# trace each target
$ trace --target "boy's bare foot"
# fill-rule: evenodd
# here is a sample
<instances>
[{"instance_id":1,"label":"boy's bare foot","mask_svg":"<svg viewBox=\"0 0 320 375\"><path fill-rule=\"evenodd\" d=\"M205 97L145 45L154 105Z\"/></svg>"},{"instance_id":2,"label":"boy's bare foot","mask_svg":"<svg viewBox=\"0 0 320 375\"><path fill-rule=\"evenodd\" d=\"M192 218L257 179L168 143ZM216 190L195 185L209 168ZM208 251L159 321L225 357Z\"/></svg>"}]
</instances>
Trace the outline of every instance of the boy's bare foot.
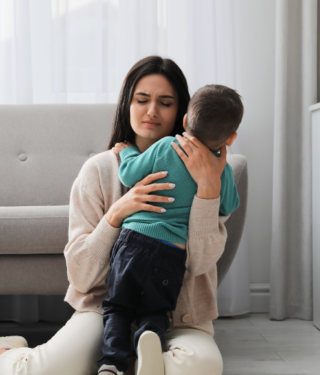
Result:
<instances>
[{"instance_id":1,"label":"boy's bare foot","mask_svg":"<svg viewBox=\"0 0 320 375\"><path fill-rule=\"evenodd\" d=\"M7 350L9 349L0 349L0 355L6 351Z\"/></svg>"}]
</instances>

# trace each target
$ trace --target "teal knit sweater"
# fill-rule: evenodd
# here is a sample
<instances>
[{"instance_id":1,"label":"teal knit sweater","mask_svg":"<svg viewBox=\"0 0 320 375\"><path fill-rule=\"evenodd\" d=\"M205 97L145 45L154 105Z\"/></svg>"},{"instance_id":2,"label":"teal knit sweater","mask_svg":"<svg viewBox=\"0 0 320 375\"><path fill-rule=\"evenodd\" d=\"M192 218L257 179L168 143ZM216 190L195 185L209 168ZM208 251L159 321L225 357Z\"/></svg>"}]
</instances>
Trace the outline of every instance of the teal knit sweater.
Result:
<instances>
[{"instance_id":1,"label":"teal knit sweater","mask_svg":"<svg viewBox=\"0 0 320 375\"><path fill-rule=\"evenodd\" d=\"M128 228L157 239L184 244L186 245L189 219L191 207L194 197L197 192L197 186L183 162L178 155L171 144L172 140L183 150L175 137L167 136L156 142L141 154L139 150L136 146L127 147L119 152L121 160L119 171L119 178L122 184L131 188L145 177L150 174L162 171L168 171L168 174L163 178L155 180L153 183L161 183L168 182L176 184L175 188L168 190L159 190L148 194L173 197L176 199L172 203L158 202L150 202L152 205L165 208L166 212L162 213L147 211L140 211L124 219L122 224L122 228ZM234 182L233 172L231 166L227 163L223 171L221 178L221 185L219 215L227 216L239 206L240 201L236 186ZM217 152L212 151L217 157L221 157Z\"/></svg>"}]
</instances>

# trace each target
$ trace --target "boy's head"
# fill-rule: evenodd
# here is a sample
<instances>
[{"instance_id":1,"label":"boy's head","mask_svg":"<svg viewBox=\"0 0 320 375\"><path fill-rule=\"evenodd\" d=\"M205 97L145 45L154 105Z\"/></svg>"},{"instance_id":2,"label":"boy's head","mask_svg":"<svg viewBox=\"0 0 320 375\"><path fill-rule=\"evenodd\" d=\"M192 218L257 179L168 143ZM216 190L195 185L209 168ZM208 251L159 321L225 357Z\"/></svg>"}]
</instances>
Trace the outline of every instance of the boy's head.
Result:
<instances>
[{"instance_id":1,"label":"boy's head","mask_svg":"<svg viewBox=\"0 0 320 375\"><path fill-rule=\"evenodd\" d=\"M196 91L189 103L187 113L184 118L183 123L184 129L190 134L196 137L210 149L216 151L225 143L230 147L237 135L236 131L242 120L244 110L240 95L234 90L228 87L221 85L215 85L213 84L204 86Z\"/></svg>"}]
</instances>

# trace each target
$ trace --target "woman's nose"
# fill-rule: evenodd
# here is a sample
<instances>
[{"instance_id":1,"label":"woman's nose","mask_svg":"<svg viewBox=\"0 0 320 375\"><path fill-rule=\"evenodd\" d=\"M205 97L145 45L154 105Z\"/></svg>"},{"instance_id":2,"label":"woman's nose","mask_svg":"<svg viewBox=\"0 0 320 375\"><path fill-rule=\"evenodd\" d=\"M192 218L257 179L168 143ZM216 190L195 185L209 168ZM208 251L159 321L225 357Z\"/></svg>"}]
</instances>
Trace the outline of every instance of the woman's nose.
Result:
<instances>
[{"instance_id":1,"label":"woman's nose","mask_svg":"<svg viewBox=\"0 0 320 375\"><path fill-rule=\"evenodd\" d=\"M156 117L158 116L157 111L156 105L154 104L150 104L149 108L148 109L148 115L152 117Z\"/></svg>"}]
</instances>

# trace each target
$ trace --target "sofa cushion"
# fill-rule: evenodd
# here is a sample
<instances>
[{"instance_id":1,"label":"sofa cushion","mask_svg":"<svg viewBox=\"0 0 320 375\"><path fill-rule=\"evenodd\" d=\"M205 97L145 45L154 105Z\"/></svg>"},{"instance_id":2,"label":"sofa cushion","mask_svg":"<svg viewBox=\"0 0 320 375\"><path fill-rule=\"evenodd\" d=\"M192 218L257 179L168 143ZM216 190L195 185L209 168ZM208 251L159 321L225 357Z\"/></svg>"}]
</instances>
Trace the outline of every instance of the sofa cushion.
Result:
<instances>
[{"instance_id":1,"label":"sofa cushion","mask_svg":"<svg viewBox=\"0 0 320 375\"><path fill-rule=\"evenodd\" d=\"M0 273L1 277L0 290L0 295L28 294L35 295L65 295L67 291L69 284L67 273L65 257L61 254L57 254L39 255L0 255ZM29 309L29 306L24 306L24 310ZM4 374L0 370L0 375Z\"/></svg>"},{"instance_id":2,"label":"sofa cushion","mask_svg":"<svg viewBox=\"0 0 320 375\"><path fill-rule=\"evenodd\" d=\"M0 254L4 255L22 254L63 254L64 248L68 241L69 204L60 206L28 206L0 207Z\"/></svg>"}]
</instances>

